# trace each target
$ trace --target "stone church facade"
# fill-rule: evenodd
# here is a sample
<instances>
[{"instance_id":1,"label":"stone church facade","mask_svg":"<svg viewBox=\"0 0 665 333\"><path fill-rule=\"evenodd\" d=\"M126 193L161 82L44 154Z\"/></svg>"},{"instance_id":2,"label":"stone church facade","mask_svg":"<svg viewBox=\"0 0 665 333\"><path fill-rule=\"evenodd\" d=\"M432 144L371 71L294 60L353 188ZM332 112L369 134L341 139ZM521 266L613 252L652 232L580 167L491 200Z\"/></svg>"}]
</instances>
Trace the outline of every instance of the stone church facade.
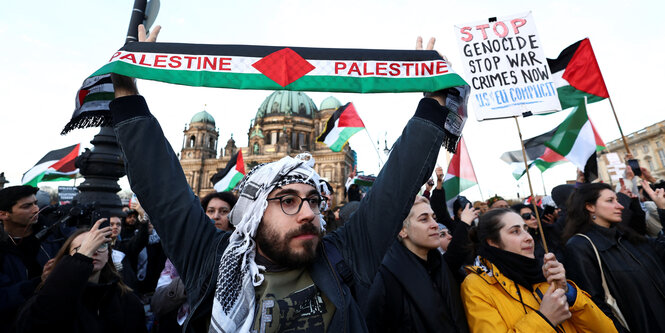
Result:
<instances>
[{"instance_id":1,"label":"stone church facade","mask_svg":"<svg viewBox=\"0 0 665 333\"><path fill-rule=\"evenodd\" d=\"M194 115L183 131L184 135L180 156L180 162L189 184L195 194L201 197L214 191L211 177L224 168L234 154L241 149L247 173L255 165L278 160L287 155L294 157L301 152L310 152L314 158L316 171L333 186L335 199L333 205L337 205L343 200L344 184L349 171L353 168L355 152L347 145L339 152L333 152L326 144L316 142L316 138L324 131L327 119L342 105L335 97L329 97L323 100L318 109L312 99L303 92L289 91L275 91L266 98L260 106L248 130L248 147L237 147L232 136L223 148L218 146L219 133L216 127L214 118L205 110Z\"/></svg>"}]
</instances>

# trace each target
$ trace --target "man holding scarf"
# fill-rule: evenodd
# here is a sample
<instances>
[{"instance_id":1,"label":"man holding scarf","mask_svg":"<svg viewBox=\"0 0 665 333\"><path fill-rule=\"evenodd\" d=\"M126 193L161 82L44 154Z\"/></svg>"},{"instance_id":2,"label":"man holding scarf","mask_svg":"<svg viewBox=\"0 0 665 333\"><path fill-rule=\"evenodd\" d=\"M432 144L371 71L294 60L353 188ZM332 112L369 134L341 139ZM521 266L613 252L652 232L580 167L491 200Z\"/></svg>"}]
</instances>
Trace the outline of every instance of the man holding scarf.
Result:
<instances>
[{"instance_id":1,"label":"man holding scarf","mask_svg":"<svg viewBox=\"0 0 665 333\"><path fill-rule=\"evenodd\" d=\"M286 157L276 162L260 165L251 170L239 186L239 198L230 215L230 221L236 227L233 232L216 231L187 183L177 158L156 120L150 113L144 99L140 96L132 79L114 74L113 79L116 99L110 104L115 131L126 159L126 166L130 184L161 237L164 250L180 273L187 290L188 300L192 307L185 325L187 332L275 332L279 331L316 332L362 332L367 330L357 301L363 300L385 253L396 237L418 191L431 174L442 142L453 151L459 136L444 129L448 113L452 108L446 101L455 96L458 107L460 91L468 93L468 86L430 94L420 101L414 116L408 123L369 193L362 199L360 207L344 227L322 237L321 219L322 195L326 190L314 169L314 161L310 156ZM145 31L140 29L140 40L145 40Z\"/></svg>"}]
</instances>

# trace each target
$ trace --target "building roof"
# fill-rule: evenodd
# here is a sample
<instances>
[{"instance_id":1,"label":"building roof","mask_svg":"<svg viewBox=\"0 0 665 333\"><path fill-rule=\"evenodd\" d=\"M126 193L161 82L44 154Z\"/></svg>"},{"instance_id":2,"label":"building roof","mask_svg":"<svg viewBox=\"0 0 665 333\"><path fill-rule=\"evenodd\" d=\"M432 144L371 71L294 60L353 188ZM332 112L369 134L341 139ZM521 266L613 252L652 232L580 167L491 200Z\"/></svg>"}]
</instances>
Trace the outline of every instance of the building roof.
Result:
<instances>
[{"instance_id":1,"label":"building roof","mask_svg":"<svg viewBox=\"0 0 665 333\"><path fill-rule=\"evenodd\" d=\"M213 117L207 111L203 110L203 111L197 113L191 118L190 123L200 122L212 124L213 126L215 125L215 121Z\"/></svg>"},{"instance_id":2,"label":"building roof","mask_svg":"<svg viewBox=\"0 0 665 333\"><path fill-rule=\"evenodd\" d=\"M256 119L268 116L283 115L287 115L300 116L312 118L314 113L318 111L312 99L303 92L295 91L275 91L266 98L258 109L255 117Z\"/></svg>"},{"instance_id":3,"label":"building roof","mask_svg":"<svg viewBox=\"0 0 665 333\"><path fill-rule=\"evenodd\" d=\"M336 98L332 96L329 96L321 102L319 109L320 110L332 109L336 109L343 105L342 104L337 98Z\"/></svg>"}]
</instances>

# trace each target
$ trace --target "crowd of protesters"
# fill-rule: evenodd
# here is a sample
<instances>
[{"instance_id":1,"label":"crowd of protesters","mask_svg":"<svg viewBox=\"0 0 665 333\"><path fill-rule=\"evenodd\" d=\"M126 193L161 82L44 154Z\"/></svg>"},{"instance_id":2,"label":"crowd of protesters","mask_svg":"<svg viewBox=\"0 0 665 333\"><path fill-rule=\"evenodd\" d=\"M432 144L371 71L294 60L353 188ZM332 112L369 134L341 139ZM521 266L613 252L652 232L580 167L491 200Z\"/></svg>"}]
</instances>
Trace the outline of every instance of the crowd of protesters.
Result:
<instances>
[{"instance_id":1,"label":"crowd of protesters","mask_svg":"<svg viewBox=\"0 0 665 333\"><path fill-rule=\"evenodd\" d=\"M34 186L13 186L0 190L0 332L41 332L441 332L665 332L665 237L662 228L665 217L665 189L645 168L642 181L628 172L618 189L602 183L589 183L578 173L577 183L557 186L548 197L515 202L497 196L475 204L460 195L447 207L442 167L434 168L441 145L459 139L445 129L450 99L460 93L455 88L428 94L421 100L372 187L364 193L348 178L344 203L332 203L332 187L314 171L314 160L307 154L255 166L232 192L211 193L199 200L189 188L177 158L131 78L113 74L116 99L110 104L115 132L126 159L130 185L140 201L119 215L91 221L83 228L57 224L40 212Z\"/></svg>"}]
</instances>

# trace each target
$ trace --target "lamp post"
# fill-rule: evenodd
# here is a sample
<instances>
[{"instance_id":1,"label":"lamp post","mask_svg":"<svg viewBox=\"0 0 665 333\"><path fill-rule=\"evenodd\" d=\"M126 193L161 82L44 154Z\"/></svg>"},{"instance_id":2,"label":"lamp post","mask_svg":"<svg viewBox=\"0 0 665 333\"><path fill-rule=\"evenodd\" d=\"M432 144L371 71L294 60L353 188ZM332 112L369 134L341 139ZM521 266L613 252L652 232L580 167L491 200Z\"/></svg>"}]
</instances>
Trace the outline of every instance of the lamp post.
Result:
<instances>
[{"instance_id":1,"label":"lamp post","mask_svg":"<svg viewBox=\"0 0 665 333\"><path fill-rule=\"evenodd\" d=\"M74 199L79 205L94 205L96 210L109 212L111 216L124 216L122 209L122 202L117 194L121 189L117 182L125 174L124 159L112 127L101 127L100 132L90 141L93 146L92 150L87 149L83 154L76 159L75 164L80 170L81 174L85 177L85 181L78 186L80 192ZM159 10L159 0L151 0L148 4L147 0L135 0L131 16L126 39L126 43L138 41L138 25L143 22L147 29L153 24Z\"/></svg>"}]
</instances>

